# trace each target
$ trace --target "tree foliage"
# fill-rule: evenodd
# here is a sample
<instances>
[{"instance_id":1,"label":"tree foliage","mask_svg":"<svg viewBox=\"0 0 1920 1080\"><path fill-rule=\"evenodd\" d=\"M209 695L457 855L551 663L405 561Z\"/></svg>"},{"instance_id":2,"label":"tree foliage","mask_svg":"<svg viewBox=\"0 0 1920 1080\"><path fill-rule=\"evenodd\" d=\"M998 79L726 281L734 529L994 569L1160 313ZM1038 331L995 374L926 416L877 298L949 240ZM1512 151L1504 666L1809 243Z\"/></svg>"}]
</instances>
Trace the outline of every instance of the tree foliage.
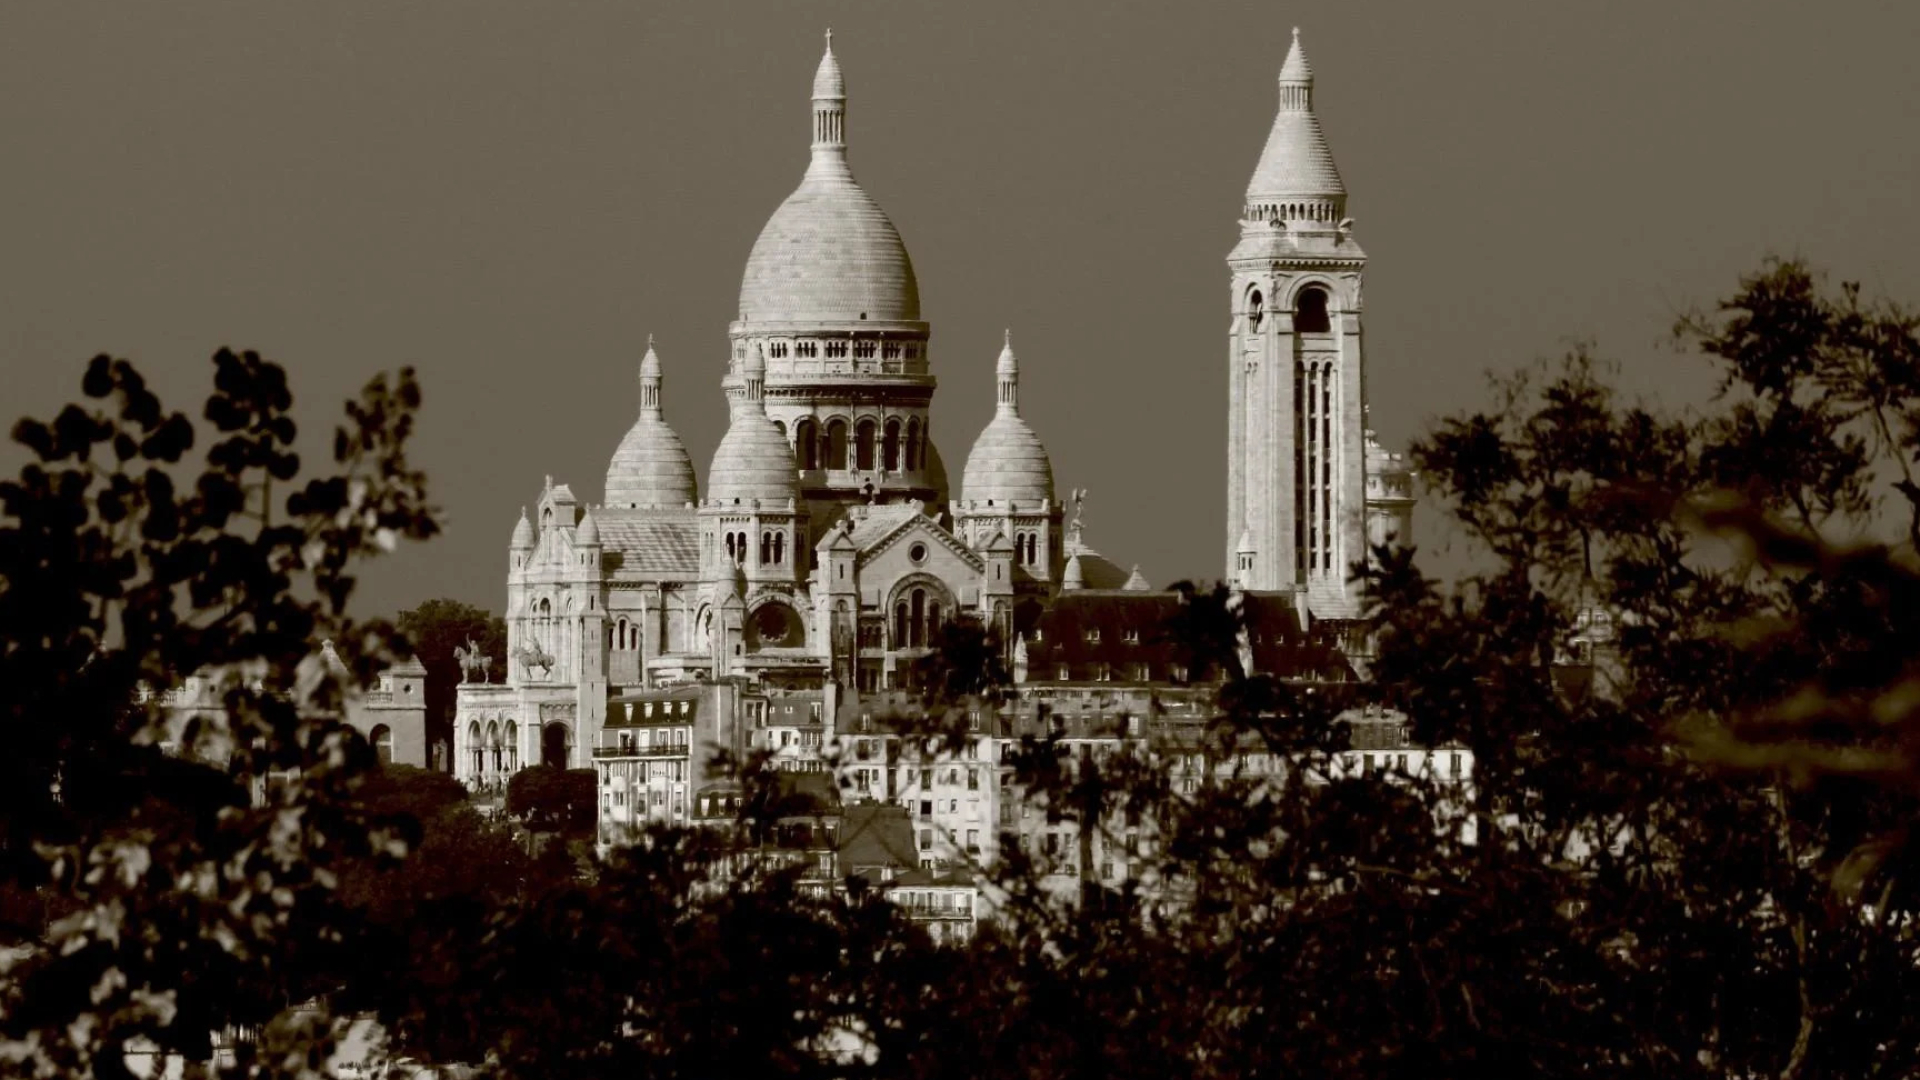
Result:
<instances>
[{"instance_id":1,"label":"tree foliage","mask_svg":"<svg viewBox=\"0 0 1920 1080\"><path fill-rule=\"evenodd\" d=\"M84 681L116 655L72 599L43 616L0 592L11 649L45 667L10 717L106 757L5 763L63 791L6 832L21 881L51 864L79 922L61 923L5 999L7 1025L48 1068L111 1072L99 1051L131 1031L181 1033L283 1012L331 983L333 1007L375 1012L399 1045L424 1059L484 1064L503 1076L1235 1077L1304 1075L1842 1077L1920 1072L1913 886L1920 500L1912 480L1920 393L1914 318L1779 262L1748 278L1720 308L1683 319L1677 340L1723 376L1712 405L1681 414L1623 399L1588 352L1497 379L1487 408L1443 419L1412 453L1434 497L1487 553L1486 568L1444 586L1426 576L1414 551L1380 550L1365 570L1369 681L1293 681L1243 668L1240 601L1229 589L1187 585L1166 632L1196 679L1217 679L1213 712L1186 724L1157 716L1157 756L1091 753L1056 722L1018 738L1002 763L1041 819L1078 839L1056 851L1007 839L986 878L998 912L968 947L940 947L861 878L830 900L810 889L806 864L762 857L785 805L765 776L744 774L739 827L648 828L585 871L504 848L441 783L400 771L362 780L365 747L288 712L248 753L271 753L280 728L311 733L275 761L303 765L285 800L255 808L235 793L267 763L175 775L135 738L123 705L82 710L71 734L42 707L76 700L50 670ZM998 644L982 626L955 624L916 675L915 736L953 748L1009 689ZM1355 725L1381 705L1404 711L1419 742L1471 751L1472 782L1351 769ZM95 597L96 552L144 551L143 541L82 540L45 523L5 539L77 598ZM84 482L29 475L7 505L20 519L90 521ZM276 609L243 643L295 668L317 626ZM515 811L563 820L570 774L531 768L508 794ZM385 838L419 839L420 864L369 872ZM1096 874L1091 854L1141 834L1126 876ZM69 419L24 433L51 454L82 430ZM183 586L236 565L220 548L177 579ZM188 909L179 864L220 904ZM1208 761L1196 784L1171 782L1173 757ZM270 864L239 838L274 838ZM146 635L139 655L178 658Z\"/></svg>"}]
</instances>

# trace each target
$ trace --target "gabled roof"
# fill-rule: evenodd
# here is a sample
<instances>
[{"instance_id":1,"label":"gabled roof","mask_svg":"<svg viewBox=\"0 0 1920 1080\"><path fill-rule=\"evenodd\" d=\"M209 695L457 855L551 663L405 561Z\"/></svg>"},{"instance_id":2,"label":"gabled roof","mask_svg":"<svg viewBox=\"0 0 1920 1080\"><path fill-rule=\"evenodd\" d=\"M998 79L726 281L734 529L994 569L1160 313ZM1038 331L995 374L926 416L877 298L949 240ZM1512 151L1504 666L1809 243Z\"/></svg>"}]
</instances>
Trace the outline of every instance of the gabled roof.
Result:
<instances>
[{"instance_id":1,"label":"gabled roof","mask_svg":"<svg viewBox=\"0 0 1920 1080\"><path fill-rule=\"evenodd\" d=\"M911 532L921 532L951 551L976 571L985 570L984 560L934 519L916 511L910 515L900 519L890 528L870 535L870 539L862 543L857 563L864 564L898 543Z\"/></svg>"},{"instance_id":2,"label":"gabled roof","mask_svg":"<svg viewBox=\"0 0 1920 1080\"><path fill-rule=\"evenodd\" d=\"M910 504L886 504L857 508L850 512L845 521L847 534L855 547L863 551L914 517L925 517L923 510Z\"/></svg>"}]
</instances>

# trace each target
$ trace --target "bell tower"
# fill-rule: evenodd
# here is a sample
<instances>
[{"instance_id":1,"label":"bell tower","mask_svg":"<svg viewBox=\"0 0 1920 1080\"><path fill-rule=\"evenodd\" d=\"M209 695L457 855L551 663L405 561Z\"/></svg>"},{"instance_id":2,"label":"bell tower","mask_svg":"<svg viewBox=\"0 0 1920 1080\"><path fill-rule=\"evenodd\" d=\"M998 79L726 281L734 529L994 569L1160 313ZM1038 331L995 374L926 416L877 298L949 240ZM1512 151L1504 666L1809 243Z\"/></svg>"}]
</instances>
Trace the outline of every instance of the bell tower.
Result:
<instances>
[{"instance_id":1,"label":"bell tower","mask_svg":"<svg viewBox=\"0 0 1920 1080\"><path fill-rule=\"evenodd\" d=\"M1315 618L1344 619L1358 615L1357 591L1347 582L1351 565L1366 557L1366 494L1362 288L1365 258L1346 215L1347 194L1313 107L1313 76L1296 31L1279 76L1279 108L1246 194L1239 241L1227 258L1231 274L1229 352L1227 579L1256 590L1303 591Z\"/></svg>"}]
</instances>

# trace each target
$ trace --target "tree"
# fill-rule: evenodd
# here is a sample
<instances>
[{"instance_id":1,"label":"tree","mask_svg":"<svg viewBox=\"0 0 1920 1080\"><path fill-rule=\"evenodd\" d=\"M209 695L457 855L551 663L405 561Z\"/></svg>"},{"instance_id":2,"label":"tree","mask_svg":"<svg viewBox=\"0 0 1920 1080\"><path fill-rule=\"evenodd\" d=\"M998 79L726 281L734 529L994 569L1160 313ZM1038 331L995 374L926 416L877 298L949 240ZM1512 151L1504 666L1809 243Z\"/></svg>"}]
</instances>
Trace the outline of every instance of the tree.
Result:
<instances>
[{"instance_id":1,"label":"tree","mask_svg":"<svg viewBox=\"0 0 1920 1080\"><path fill-rule=\"evenodd\" d=\"M506 807L508 813L524 820L532 831L556 832L575 837L590 835L597 819L598 779L595 769L564 769L538 764L517 771L508 781Z\"/></svg>"},{"instance_id":2,"label":"tree","mask_svg":"<svg viewBox=\"0 0 1920 1080\"><path fill-rule=\"evenodd\" d=\"M50 422L21 420L13 434L37 459L0 488L0 668L9 751L0 762L0 883L41 893L55 922L20 929L34 946L0 987L0 1020L12 1070L125 1076L124 1049L137 1038L198 1062L208 1058L210 1034L226 1028L257 1030L277 1054L328 1035L287 1010L335 977L343 928L353 927L333 888L342 860L402 855L401 839L357 810L350 795L374 758L362 738L332 719L341 692L316 650L329 637L361 682L390 657L388 628L345 618L355 563L436 531L420 477L403 452L420 396L410 372L370 382L334 435L332 467L305 475L293 446L292 396L282 370L254 352L214 355L215 388L202 413L213 439L195 460L196 425L161 404L130 362L96 356L81 382L89 404L69 406ZM221 709L183 720L168 711L165 691L186 675L206 676L221 693ZM250 1045L242 1047L243 1069L280 1069Z\"/></svg>"},{"instance_id":3,"label":"tree","mask_svg":"<svg viewBox=\"0 0 1920 1080\"><path fill-rule=\"evenodd\" d=\"M488 611L452 599L434 599L400 613L396 624L412 654L426 667L427 738L430 749L429 763L436 759L431 755L437 752L446 769L451 770L456 687L467 678L454 650L477 646L480 653L491 660L490 672L506 673L506 629L504 620Z\"/></svg>"}]
</instances>

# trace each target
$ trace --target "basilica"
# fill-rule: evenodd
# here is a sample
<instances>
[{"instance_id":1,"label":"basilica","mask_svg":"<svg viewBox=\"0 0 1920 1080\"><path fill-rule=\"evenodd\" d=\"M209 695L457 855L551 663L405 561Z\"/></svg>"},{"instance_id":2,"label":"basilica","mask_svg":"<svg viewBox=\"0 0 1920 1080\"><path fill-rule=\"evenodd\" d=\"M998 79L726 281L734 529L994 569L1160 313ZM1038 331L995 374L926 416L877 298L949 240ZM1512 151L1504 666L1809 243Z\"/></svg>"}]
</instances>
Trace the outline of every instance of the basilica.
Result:
<instances>
[{"instance_id":1,"label":"basilica","mask_svg":"<svg viewBox=\"0 0 1920 1080\"><path fill-rule=\"evenodd\" d=\"M994 395L995 413L967 450L956 485L932 436L933 339L902 235L851 170L848 85L829 37L812 84L807 165L794 192L773 211L746 260L723 380L731 421L702 482L668 415L674 358L650 343L638 367L638 418L613 447L601 492L548 480L513 527L507 549L508 671L504 680L460 687L453 767L469 783L493 782L532 762L602 769L607 805L657 807L668 821L696 816L702 769L688 746L762 747L804 760L840 727L866 729L866 703L905 689L944 621L967 616L997 629L1023 684L1154 683L1168 680L1127 620L1166 603L1138 567L1112 561L1091 547L1080 520L1081 492L1058 488L1044 442L1021 413L1018 345L1010 333L993 366L971 364L962 392ZM1232 296L1223 575L1291 629L1354 619L1358 607L1347 572L1372 543L1407 530L1413 502L1406 463L1379 448L1366 428L1361 252L1347 214L1347 195L1313 106L1313 76L1296 34L1280 72L1278 111L1245 195L1239 240L1227 257ZM1047 626L1073 625L1073 656ZM1103 640L1100 619L1120 620Z\"/></svg>"}]
</instances>

